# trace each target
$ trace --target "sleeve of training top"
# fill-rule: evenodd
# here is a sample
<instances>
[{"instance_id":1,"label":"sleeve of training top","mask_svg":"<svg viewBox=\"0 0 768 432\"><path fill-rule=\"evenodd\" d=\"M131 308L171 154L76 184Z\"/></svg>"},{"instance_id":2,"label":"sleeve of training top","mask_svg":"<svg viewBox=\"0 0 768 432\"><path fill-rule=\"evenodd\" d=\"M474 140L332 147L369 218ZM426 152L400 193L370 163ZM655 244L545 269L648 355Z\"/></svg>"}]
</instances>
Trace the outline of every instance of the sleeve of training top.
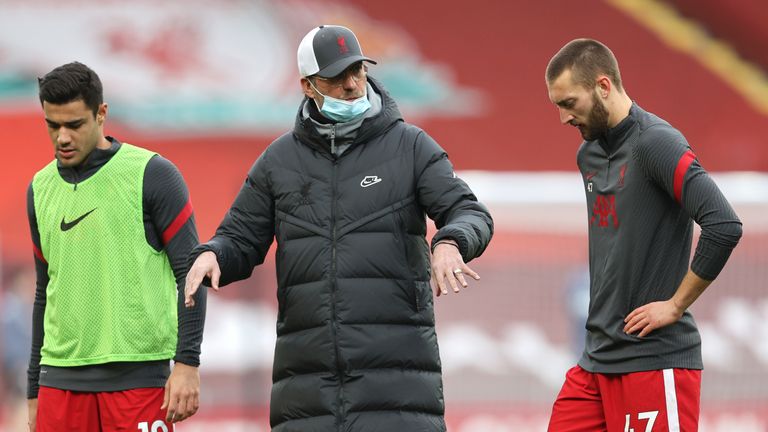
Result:
<instances>
[{"instance_id":1,"label":"sleeve of training top","mask_svg":"<svg viewBox=\"0 0 768 432\"><path fill-rule=\"evenodd\" d=\"M251 168L241 189L217 230L214 237L208 242L195 248L190 257L190 264L204 251L214 251L221 271L220 287L249 277L255 266L262 264L274 238L274 202L269 187L269 147ZM205 283L209 284L208 278Z\"/></svg>"},{"instance_id":2,"label":"sleeve of training top","mask_svg":"<svg viewBox=\"0 0 768 432\"><path fill-rule=\"evenodd\" d=\"M493 233L493 220L487 208L479 202L467 184L456 176L446 153L427 133L414 127L418 131L414 150L418 200L438 229L432 240L432 248L438 241L451 238L457 242L463 259L466 263L481 255L489 243Z\"/></svg>"},{"instance_id":3,"label":"sleeve of training top","mask_svg":"<svg viewBox=\"0 0 768 432\"><path fill-rule=\"evenodd\" d=\"M636 159L648 177L669 194L691 217L701 228L701 233L691 265L691 270L705 280L714 280L719 274L742 235L742 224L735 212L716 184L701 165L682 134L670 126L664 125L656 125L644 131L634 151Z\"/></svg>"},{"instance_id":4,"label":"sleeve of training top","mask_svg":"<svg viewBox=\"0 0 768 432\"><path fill-rule=\"evenodd\" d=\"M30 360L28 370L27 399L36 399L38 394L41 353L44 337L43 321L46 304L46 289L49 281L48 270L48 264L42 254L41 246L34 205L34 192L31 182L27 194L27 211L31 234L36 274L36 281L35 298L33 306L32 323L32 336Z\"/></svg>"},{"instance_id":5,"label":"sleeve of training top","mask_svg":"<svg viewBox=\"0 0 768 432\"><path fill-rule=\"evenodd\" d=\"M177 283L178 303L178 338L176 354L173 360L192 366L198 366L204 327L207 291L201 288L195 295L195 308L184 307L184 290L189 252L198 244L198 237L192 205L186 184L179 170L168 160L156 154L147 164L144 175L143 196L145 219L145 227L148 242L157 249L165 249Z\"/></svg>"}]
</instances>

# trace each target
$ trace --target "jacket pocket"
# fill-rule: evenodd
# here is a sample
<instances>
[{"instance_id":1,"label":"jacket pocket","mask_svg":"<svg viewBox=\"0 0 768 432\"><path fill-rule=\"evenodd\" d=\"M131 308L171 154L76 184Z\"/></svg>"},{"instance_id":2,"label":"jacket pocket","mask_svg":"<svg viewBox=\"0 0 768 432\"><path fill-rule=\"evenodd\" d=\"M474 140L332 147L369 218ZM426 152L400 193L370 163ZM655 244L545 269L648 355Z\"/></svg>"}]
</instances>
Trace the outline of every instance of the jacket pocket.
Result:
<instances>
[{"instance_id":1,"label":"jacket pocket","mask_svg":"<svg viewBox=\"0 0 768 432\"><path fill-rule=\"evenodd\" d=\"M430 307L431 303L431 286L429 281L421 281L417 280L412 283L413 291L413 299L416 312L420 313Z\"/></svg>"},{"instance_id":2,"label":"jacket pocket","mask_svg":"<svg viewBox=\"0 0 768 432\"><path fill-rule=\"evenodd\" d=\"M415 283L412 270L411 271L407 241L407 235L406 228L399 210L392 213L392 234L395 242L400 249L399 263L403 266L405 278L405 288L410 300L411 305L414 311L419 312L419 307L416 294Z\"/></svg>"},{"instance_id":3,"label":"jacket pocket","mask_svg":"<svg viewBox=\"0 0 768 432\"><path fill-rule=\"evenodd\" d=\"M283 230L284 220L279 213L275 219L275 237L277 245L275 255L275 263L277 271L277 282L278 280L276 296L278 303L278 314L277 321L282 322L284 318L285 306L285 295L286 285L284 275L282 275L283 267L281 263L283 262L285 251L285 240Z\"/></svg>"}]
</instances>

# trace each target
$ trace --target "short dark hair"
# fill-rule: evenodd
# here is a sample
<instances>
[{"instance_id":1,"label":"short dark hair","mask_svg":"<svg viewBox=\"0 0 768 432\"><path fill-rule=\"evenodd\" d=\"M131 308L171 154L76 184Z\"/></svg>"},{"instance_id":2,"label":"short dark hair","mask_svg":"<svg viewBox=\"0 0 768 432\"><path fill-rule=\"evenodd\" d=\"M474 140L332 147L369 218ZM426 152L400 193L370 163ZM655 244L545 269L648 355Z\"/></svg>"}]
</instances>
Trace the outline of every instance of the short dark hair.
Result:
<instances>
[{"instance_id":1,"label":"short dark hair","mask_svg":"<svg viewBox=\"0 0 768 432\"><path fill-rule=\"evenodd\" d=\"M592 39L575 39L563 46L551 59L546 70L546 81L551 84L566 70L571 70L574 82L586 88L594 88L597 77L602 74L607 75L618 89L622 90L621 78L618 63L612 51L606 46L600 42Z\"/></svg>"},{"instance_id":2,"label":"short dark hair","mask_svg":"<svg viewBox=\"0 0 768 432\"><path fill-rule=\"evenodd\" d=\"M103 102L103 89L99 76L87 66L78 62L73 62L57 67L41 78L38 78L40 103L47 102L54 104L64 104L82 99L86 106L92 110L95 116L99 107Z\"/></svg>"}]
</instances>

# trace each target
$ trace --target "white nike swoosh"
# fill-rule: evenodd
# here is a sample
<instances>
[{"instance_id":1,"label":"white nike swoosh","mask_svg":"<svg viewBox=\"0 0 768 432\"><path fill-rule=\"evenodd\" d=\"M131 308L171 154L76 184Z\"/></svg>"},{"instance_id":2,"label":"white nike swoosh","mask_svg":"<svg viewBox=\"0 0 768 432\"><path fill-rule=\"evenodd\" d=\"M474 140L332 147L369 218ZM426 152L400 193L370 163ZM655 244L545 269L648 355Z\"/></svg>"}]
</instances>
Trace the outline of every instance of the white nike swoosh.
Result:
<instances>
[{"instance_id":1,"label":"white nike swoosh","mask_svg":"<svg viewBox=\"0 0 768 432\"><path fill-rule=\"evenodd\" d=\"M368 180L364 180L360 183L361 187L368 187L374 184L381 182L383 180L380 178L375 178L377 179Z\"/></svg>"}]
</instances>

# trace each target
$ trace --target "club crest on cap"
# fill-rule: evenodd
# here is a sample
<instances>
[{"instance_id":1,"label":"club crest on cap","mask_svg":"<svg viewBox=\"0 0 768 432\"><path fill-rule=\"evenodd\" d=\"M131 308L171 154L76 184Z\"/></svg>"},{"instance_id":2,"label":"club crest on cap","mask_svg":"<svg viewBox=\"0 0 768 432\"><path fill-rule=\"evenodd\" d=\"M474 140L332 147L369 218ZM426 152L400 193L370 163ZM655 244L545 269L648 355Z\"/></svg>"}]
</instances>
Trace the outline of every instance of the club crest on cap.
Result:
<instances>
[{"instance_id":1,"label":"club crest on cap","mask_svg":"<svg viewBox=\"0 0 768 432\"><path fill-rule=\"evenodd\" d=\"M337 39L337 43L339 47L339 52L342 54L346 53L350 50L349 49L346 44L345 38L343 36L339 36Z\"/></svg>"}]
</instances>

